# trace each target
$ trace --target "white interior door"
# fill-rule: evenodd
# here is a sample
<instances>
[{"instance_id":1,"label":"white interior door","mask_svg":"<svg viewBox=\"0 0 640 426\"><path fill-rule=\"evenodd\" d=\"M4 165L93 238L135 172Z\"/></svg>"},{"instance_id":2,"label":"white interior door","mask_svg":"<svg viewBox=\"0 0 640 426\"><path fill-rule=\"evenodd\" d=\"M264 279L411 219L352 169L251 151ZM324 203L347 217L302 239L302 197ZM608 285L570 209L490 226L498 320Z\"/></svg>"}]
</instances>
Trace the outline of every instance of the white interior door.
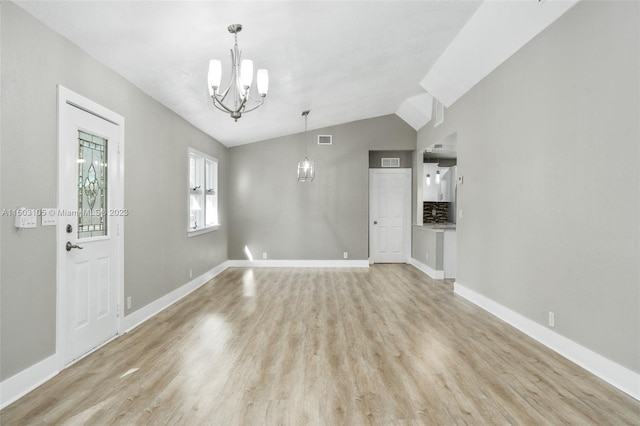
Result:
<instances>
[{"instance_id":1,"label":"white interior door","mask_svg":"<svg viewBox=\"0 0 640 426\"><path fill-rule=\"evenodd\" d=\"M124 124L105 117L114 114L60 86L59 91L59 142L58 211L57 234L58 278L58 352L63 366L80 357L118 334L118 309L122 264L121 227L122 212L121 166L119 154Z\"/></svg>"},{"instance_id":2,"label":"white interior door","mask_svg":"<svg viewBox=\"0 0 640 426\"><path fill-rule=\"evenodd\" d=\"M406 263L410 255L411 190L411 169L370 169L370 218L369 231L370 241L370 257L372 263Z\"/></svg>"}]
</instances>

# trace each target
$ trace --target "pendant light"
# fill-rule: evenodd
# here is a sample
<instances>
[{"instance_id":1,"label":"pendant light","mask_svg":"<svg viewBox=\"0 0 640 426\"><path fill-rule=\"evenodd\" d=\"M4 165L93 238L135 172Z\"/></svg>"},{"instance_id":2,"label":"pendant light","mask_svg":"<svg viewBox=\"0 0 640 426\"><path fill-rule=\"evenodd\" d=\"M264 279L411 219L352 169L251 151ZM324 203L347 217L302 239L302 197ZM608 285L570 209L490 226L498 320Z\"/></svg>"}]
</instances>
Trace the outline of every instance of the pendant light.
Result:
<instances>
[{"instance_id":1,"label":"pendant light","mask_svg":"<svg viewBox=\"0 0 640 426\"><path fill-rule=\"evenodd\" d=\"M438 186L441 182L441 176L439 168L439 157L436 155L438 169L437 169L435 178L435 182ZM433 149L437 149L442 148L442 144L434 144Z\"/></svg>"},{"instance_id":2,"label":"pendant light","mask_svg":"<svg viewBox=\"0 0 640 426\"><path fill-rule=\"evenodd\" d=\"M297 172L298 181L304 183L313 181L315 174L315 169L314 162L308 158L307 151L307 144L306 140L307 128L307 121L310 110L301 112L305 119L305 131L303 135L304 145L305 143L305 158L298 163Z\"/></svg>"},{"instance_id":3,"label":"pendant light","mask_svg":"<svg viewBox=\"0 0 640 426\"><path fill-rule=\"evenodd\" d=\"M426 156L427 157L426 160L427 160L425 164L427 165L426 168L427 168L426 183L427 186L431 186L431 177L429 173L429 151L427 150L425 150Z\"/></svg>"}]
</instances>

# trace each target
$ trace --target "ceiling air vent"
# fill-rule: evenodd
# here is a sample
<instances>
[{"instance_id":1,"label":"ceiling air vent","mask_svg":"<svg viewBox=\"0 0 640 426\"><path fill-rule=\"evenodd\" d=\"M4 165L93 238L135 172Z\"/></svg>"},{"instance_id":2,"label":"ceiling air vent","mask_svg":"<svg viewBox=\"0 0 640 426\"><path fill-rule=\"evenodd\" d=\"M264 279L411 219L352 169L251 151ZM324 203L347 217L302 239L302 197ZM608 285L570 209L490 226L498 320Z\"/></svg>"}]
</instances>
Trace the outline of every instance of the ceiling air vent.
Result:
<instances>
[{"instance_id":1,"label":"ceiling air vent","mask_svg":"<svg viewBox=\"0 0 640 426\"><path fill-rule=\"evenodd\" d=\"M381 166L384 168L389 168L393 167L397 168L400 167L400 159L398 158L382 158Z\"/></svg>"},{"instance_id":2,"label":"ceiling air vent","mask_svg":"<svg viewBox=\"0 0 640 426\"><path fill-rule=\"evenodd\" d=\"M318 145L332 145L332 135L318 135L318 137L317 141Z\"/></svg>"}]
</instances>

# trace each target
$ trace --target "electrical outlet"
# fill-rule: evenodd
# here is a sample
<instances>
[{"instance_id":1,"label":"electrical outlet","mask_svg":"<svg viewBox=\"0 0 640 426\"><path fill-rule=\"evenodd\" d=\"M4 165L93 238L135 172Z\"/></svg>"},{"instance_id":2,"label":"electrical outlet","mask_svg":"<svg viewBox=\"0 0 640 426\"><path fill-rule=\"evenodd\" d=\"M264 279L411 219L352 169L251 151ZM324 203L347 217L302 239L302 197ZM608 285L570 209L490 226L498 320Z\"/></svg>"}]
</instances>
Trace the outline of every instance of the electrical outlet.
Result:
<instances>
[{"instance_id":1,"label":"electrical outlet","mask_svg":"<svg viewBox=\"0 0 640 426\"><path fill-rule=\"evenodd\" d=\"M425 260L428 260L429 258L429 254L427 251L425 254Z\"/></svg>"},{"instance_id":2,"label":"electrical outlet","mask_svg":"<svg viewBox=\"0 0 640 426\"><path fill-rule=\"evenodd\" d=\"M126 306L127 310L130 310L132 305L132 300L131 296L128 296L126 300Z\"/></svg>"},{"instance_id":3,"label":"electrical outlet","mask_svg":"<svg viewBox=\"0 0 640 426\"><path fill-rule=\"evenodd\" d=\"M348 259L348 252L345 251L343 254L343 258L346 259Z\"/></svg>"},{"instance_id":4,"label":"electrical outlet","mask_svg":"<svg viewBox=\"0 0 640 426\"><path fill-rule=\"evenodd\" d=\"M268 258L267 256L267 252L263 252L262 257L263 259L267 259Z\"/></svg>"},{"instance_id":5,"label":"electrical outlet","mask_svg":"<svg viewBox=\"0 0 640 426\"><path fill-rule=\"evenodd\" d=\"M458 214L458 219L462 219L463 215L463 213L462 209L459 209Z\"/></svg>"},{"instance_id":6,"label":"electrical outlet","mask_svg":"<svg viewBox=\"0 0 640 426\"><path fill-rule=\"evenodd\" d=\"M548 316L548 323L549 327L554 328L555 326L555 317L554 312L549 311Z\"/></svg>"},{"instance_id":7,"label":"electrical outlet","mask_svg":"<svg viewBox=\"0 0 640 426\"><path fill-rule=\"evenodd\" d=\"M193 278L193 274L192 269L189 269L189 278Z\"/></svg>"}]
</instances>

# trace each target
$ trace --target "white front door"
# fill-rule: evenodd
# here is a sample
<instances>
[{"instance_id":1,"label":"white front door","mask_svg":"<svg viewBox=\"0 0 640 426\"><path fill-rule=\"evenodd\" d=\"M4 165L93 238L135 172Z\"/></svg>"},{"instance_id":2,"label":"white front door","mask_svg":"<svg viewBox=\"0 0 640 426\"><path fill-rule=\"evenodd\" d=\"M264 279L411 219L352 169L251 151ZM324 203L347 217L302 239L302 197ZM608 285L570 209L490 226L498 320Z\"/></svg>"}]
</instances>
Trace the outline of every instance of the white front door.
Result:
<instances>
[{"instance_id":1,"label":"white front door","mask_svg":"<svg viewBox=\"0 0 640 426\"><path fill-rule=\"evenodd\" d=\"M411 169L370 169L370 222L369 226L370 246L370 258L372 263L406 263L410 255L411 190Z\"/></svg>"},{"instance_id":2,"label":"white front door","mask_svg":"<svg viewBox=\"0 0 640 426\"><path fill-rule=\"evenodd\" d=\"M123 122L120 117L63 87L59 87L59 149L57 246L58 266L58 351L61 367L80 357L118 334L118 306L122 265L122 182L121 166L119 153L123 134Z\"/></svg>"}]
</instances>

